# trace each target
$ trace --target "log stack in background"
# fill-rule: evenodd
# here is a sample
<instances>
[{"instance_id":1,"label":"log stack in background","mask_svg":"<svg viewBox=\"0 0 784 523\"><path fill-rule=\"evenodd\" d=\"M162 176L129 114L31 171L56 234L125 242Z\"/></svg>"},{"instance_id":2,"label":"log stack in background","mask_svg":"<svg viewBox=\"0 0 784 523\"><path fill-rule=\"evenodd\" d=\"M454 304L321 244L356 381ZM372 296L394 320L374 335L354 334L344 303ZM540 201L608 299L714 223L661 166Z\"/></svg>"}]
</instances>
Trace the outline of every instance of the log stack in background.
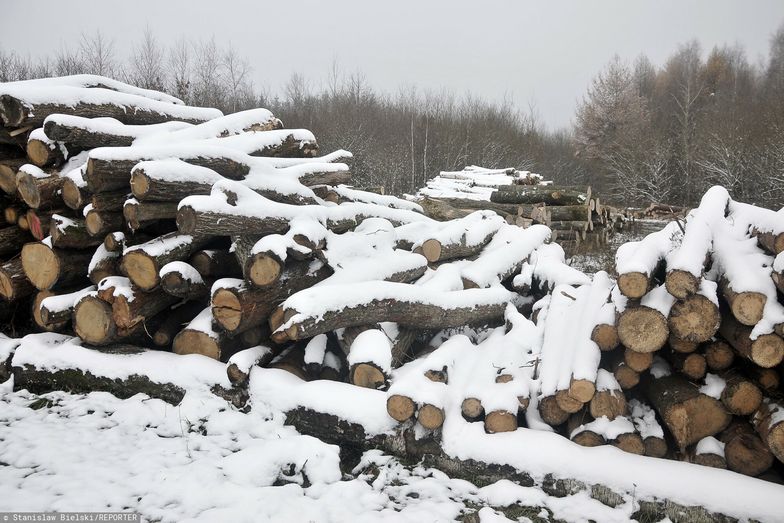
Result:
<instances>
[{"instance_id":1,"label":"log stack in background","mask_svg":"<svg viewBox=\"0 0 784 523\"><path fill-rule=\"evenodd\" d=\"M622 228L627 219L633 219L630 214L601 202L599 196L593 193L590 186L572 186L556 185L543 179L541 175L512 168L500 169L488 169L476 166L468 166L462 171L446 171L427 181L425 186L412 198L423 206L425 213L436 219L451 219L464 216L478 209L487 209L495 211L510 223L524 227L536 223L545 224L553 230L553 239L557 239L568 253L574 250L585 241L596 247L604 246L612 233Z\"/></svg>"},{"instance_id":2,"label":"log stack in background","mask_svg":"<svg viewBox=\"0 0 784 523\"><path fill-rule=\"evenodd\" d=\"M0 231L0 313L11 336L39 329L77 335L88 346L136 345L183 354L197 354L226 362L229 379L239 387L247 384L251 367L259 365L289 372L304 380L329 379L387 391L387 413L406 427L419 426L437 437L448 415L482 425L488 434L526 428L554 430L584 446L613 445L627 452L680 459L759 476L784 458L784 411L779 390L784 316L780 293L784 279L784 214L732 201L723 189L713 188L686 219L618 250L617 281L604 272L590 277L569 266L559 242L624 221L620 213L600 203L587 187L555 187L528 173L470 168L460 173L444 173L414 201L351 187L345 150L318 156L317 139L307 130L287 130L269 111L259 109L224 116L212 109L188 108L170 97L98 77L83 76L0 85L3 151L0 170L4 226Z\"/></svg>"}]
</instances>

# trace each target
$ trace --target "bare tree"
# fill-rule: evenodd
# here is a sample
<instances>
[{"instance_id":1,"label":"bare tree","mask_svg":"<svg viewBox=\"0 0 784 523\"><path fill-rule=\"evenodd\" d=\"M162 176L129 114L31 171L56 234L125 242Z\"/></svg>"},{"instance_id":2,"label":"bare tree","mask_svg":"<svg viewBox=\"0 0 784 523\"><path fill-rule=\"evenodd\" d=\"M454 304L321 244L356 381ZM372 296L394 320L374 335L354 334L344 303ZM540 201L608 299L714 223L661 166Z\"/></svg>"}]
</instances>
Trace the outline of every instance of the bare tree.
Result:
<instances>
[{"instance_id":1,"label":"bare tree","mask_svg":"<svg viewBox=\"0 0 784 523\"><path fill-rule=\"evenodd\" d=\"M86 71L93 74L108 76L112 76L115 72L116 66L114 54L114 42L106 37L100 30L97 30L91 35L82 32L79 50Z\"/></svg>"},{"instance_id":2,"label":"bare tree","mask_svg":"<svg viewBox=\"0 0 784 523\"><path fill-rule=\"evenodd\" d=\"M147 89L164 90L166 85L166 79L164 63L164 52L149 27L147 26L143 34L141 42L135 46L131 55L126 75L129 82Z\"/></svg>"}]
</instances>

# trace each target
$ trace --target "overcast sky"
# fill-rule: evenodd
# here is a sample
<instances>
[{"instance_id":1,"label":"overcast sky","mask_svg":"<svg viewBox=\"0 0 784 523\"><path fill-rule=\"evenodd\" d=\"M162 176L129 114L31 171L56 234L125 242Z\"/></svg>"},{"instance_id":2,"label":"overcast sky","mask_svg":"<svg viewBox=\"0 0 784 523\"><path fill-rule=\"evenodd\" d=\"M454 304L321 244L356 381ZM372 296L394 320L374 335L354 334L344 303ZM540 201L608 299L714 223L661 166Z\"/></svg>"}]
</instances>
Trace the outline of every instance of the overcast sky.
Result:
<instances>
[{"instance_id":1,"label":"overcast sky","mask_svg":"<svg viewBox=\"0 0 784 523\"><path fill-rule=\"evenodd\" d=\"M630 60L644 52L658 65L682 43L696 37L707 52L713 45L743 43L752 62L766 59L770 36L784 20L784 0L667 0L645 1L620 0L462 1L395 0L386 2L359 0L319 1L143 0L4 0L0 29L0 45L37 57L65 43L75 47L81 31L92 32L98 27L114 41L117 52L124 55L148 24L162 43L170 43L182 36L193 38L214 36L220 45L232 45L251 62L255 84L273 91L280 89L292 72L301 72L315 83L322 81L334 59L346 73L361 70L372 85L393 93L399 86L416 85L426 89L447 89L459 95L468 92L496 100L510 97L521 108L533 101L542 120L552 127L569 125L576 104L592 78L615 52Z\"/></svg>"}]
</instances>

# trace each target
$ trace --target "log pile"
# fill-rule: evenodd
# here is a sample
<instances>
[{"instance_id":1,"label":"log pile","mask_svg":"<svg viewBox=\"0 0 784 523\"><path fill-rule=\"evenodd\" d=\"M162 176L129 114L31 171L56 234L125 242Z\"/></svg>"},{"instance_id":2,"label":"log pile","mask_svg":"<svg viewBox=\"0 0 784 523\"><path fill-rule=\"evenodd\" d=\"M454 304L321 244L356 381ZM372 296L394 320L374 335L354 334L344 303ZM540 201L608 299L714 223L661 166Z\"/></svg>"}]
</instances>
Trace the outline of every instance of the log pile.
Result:
<instances>
[{"instance_id":1,"label":"log pile","mask_svg":"<svg viewBox=\"0 0 784 523\"><path fill-rule=\"evenodd\" d=\"M612 445L626 452L679 459L758 476L784 457L784 406L780 398L778 369L784 355L784 310L779 293L784 276L784 220L782 214L732 201L723 189L713 188L688 218L618 250L617 280L604 272L589 276L567 265L563 247L552 241L557 222L575 222L567 214L581 212L590 223L605 209L587 188L541 186L538 175L470 169L472 187L486 189L490 199L465 198L464 207L442 195L437 219L430 204L353 188L344 150L320 156L315 137L308 130L287 130L268 110L258 109L224 116L107 79L71 78L0 85L0 117L16 151L0 171L5 225L0 231L0 311L11 336L39 330L79 337L84 345L110 354L113 347L137 346L224 361L229 380L238 388L247 387L252 367L264 366L292 374L303 380L337 380L385 392L388 416L408 428L429 431L436 440L452 416L458 423L476 423L490 434L525 428L555 431L583 446ZM462 183L468 174L442 172L442 178ZM487 176L509 182L484 186Z\"/></svg>"},{"instance_id":2,"label":"log pile","mask_svg":"<svg viewBox=\"0 0 784 523\"><path fill-rule=\"evenodd\" d=\"M447 220L465 216L478 209L493 210L506 219L508 223L524 227L537 223L547 225L553 232L553 236L569 251L587 240L593 243L604 245L615 230L622 228L628 213L601 202L599 196L593 193L590 186L560 186L544 180L541 175L512 168L502 169L487 169L475 166L468 166L461 172L443 172L427 182L412 199L421 204L426 214L438 220Z\"/></svg>"}]
</instances>

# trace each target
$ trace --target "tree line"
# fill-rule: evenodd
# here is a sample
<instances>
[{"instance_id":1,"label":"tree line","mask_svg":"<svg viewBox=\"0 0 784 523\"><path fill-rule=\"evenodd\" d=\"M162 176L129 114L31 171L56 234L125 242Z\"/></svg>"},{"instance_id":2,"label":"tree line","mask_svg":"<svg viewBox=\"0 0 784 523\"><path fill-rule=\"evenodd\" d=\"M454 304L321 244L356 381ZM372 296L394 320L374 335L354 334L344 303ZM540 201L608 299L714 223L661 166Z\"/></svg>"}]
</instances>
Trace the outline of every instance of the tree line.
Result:
<instances>
[{"instance_id":1,"label":"tree line","mask_svg":"<svg viewBox=\"0 0 784 523\"><path fill-rule=\"evenodd\" d=\"M448 91L422 91L413 86L390 93L374 89L360 72L344 72L335 61L322 80L294 73L276 94L252 84L250 63L236 49L219 45L214 38L163 45L147 29L126 58L120 58L113 41L101 33L83 34L78 44L35 59L12 50L0 48L0 82L83 73L112 76L141 87L166 91L193 105L217 107L227 113L257 107L269 107L289 128L304 127L314 131L324 151L342 148L353 152L352 168L358 186L383 186L392 194L411 193L442 170L460 170L463 166L510 167L538 172L560 184L591 184L604 200L621 205L645 205L653 201L692 206L710 185L723 184L738 199L778 208L784 204L784 24L772 37L767 63L751 63L740 45L717 47L705 54L696 41L680 46L660 68L643 55L630 64L615 56L595 78L578 106L572 128L552 131L542 125L535 107L518 108L510 101L493 102L471 95L458 96Z\"/></svg>"}]
</instances>

